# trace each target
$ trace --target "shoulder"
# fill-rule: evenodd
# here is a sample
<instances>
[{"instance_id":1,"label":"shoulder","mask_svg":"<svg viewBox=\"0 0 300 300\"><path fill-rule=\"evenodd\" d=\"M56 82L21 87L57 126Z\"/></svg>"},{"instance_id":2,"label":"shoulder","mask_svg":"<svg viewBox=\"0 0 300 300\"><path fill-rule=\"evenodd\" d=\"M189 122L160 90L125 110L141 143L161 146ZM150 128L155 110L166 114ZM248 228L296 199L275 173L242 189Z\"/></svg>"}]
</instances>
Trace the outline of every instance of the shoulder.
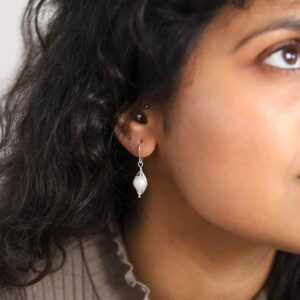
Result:
<instances>
[{"instance_id":1,"label":"shoulder","mask_svg":"<svg viewBox=\"0 0 300 300\"><path fill-rule=\"evenodd\" d=\"M39 281L25 288L26 295L26 299L31 300L71 300L76 299L80 300L87 299L95 299L95 291L91 280L91 276L88 271L88 267L84 258L84 253L93 250L96 240L99 240L100 236L94 236L80 240L72 240L65 248L66 256L65 261L62 267L54 272L48 274ZM9 292L2 292L0 299L3 300L21 299L21 296L15 296L15 291ZM60 260L61 256L54 258L54 264ZM99 256L98 259L102 259Z\"/></svg>"},{"instance_id":2,"label":"shoulder","mask_svg":"<svg viewBox=\"0 0 300 300\"><path fill-rule=\"evenodd\" d=\"M88 299L95 300L99 299L104 300L147 299L146 294L147 288L141 283L137 281L133 273L133 266L128 260L127 255L119 229L118 225L114 222L110 222L103 227L97 234L72 241L65 247L66 255L66 260L62 267L56 271L47 275L38 282L25 288L27 300L84 300ZM19 298L7 292L0 294L0 300L22 300Z\"/></svg>"}]
</instances>

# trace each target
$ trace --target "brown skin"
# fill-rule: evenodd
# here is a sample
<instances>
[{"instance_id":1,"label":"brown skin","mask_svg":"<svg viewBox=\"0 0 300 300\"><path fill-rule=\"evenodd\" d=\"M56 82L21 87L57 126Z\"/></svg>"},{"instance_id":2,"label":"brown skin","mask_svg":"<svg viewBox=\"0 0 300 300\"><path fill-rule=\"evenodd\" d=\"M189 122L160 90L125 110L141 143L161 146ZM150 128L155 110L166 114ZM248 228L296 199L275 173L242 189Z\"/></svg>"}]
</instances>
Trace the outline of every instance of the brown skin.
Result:
<instances>
[{"instance_id":1,"label":"brown skin","mask_svg":"<svg viewBox=\"0 0 300 300\"><path fill-rule=\"evenodd\" d=\"M139 140L143 140L141 155L144 159L144 172L148 179L148 187L138 202L141 216L140 221L129 227L128 220L124 223L124 239L129 258L133 264L136 277L150 287L152 300L197 300L201 299L244 300L252 299L261 288L268 275L277 249L300 253L300 179L296 176L300 175L300 72L291 71L288 66L299 69L300 53L294 63L283 58L282 51L271 57L272 53L281 46L283 41L290 41L300 37L300 32L284 29L266 33L250 40L234 53L234 48L243 37L267 23L280 17L300 15L300 1L261 0L253 3L249 10L243 11L227 5L210 24L183 70L179 91L174 98L174 109L171 113L171 132L166 136L163 132L161 111L154 105L145 112L148 124L141 124L132 119L126 126L121 118L114 131L121 144L131 153L137 157Z\"/></svg>"}]
</instances>

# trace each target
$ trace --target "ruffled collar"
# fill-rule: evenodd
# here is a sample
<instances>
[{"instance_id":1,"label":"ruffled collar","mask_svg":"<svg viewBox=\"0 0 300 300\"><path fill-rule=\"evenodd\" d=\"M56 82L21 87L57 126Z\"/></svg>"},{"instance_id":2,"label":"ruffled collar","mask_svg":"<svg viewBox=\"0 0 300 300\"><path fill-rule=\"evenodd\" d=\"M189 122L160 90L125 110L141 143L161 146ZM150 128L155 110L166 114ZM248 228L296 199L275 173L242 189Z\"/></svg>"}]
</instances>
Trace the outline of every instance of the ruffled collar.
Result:
<instances>
[{"instance_id":1,"label":"ruffled collar","mask_svg":"<svg viewBox=\"0 0 300 300\"><path fill-rule=\"evenodd\" d=\"M96 293L99 299L121 300L125 299L136 300L149 300L150 288L145 284L137 279L134 273L134 269L133 264L129 261L123 238L121 231L120 224L116 219L114 219L107 223L103 231L100 232L95 239L86 239L81 242L81 249L88 271L88 273L92 282ZM265 290L261 290L260 293L252 300L267 300L267 296Z\"/></svg>"},{"instance_id":2,"label":"ruffled collar","mask_svg":"<svg viewBox=\"0 0 300 300\"><path fill-rule=\"evenodd\" d=\"M129 286L133 287L137 286L144 293L143 300L149 300L150 288L145 284L138 280L137 279L133 271L133 266L128 257L124 242L123 237L121 233L120 223L116 221L112 220L114 221L109 222L108 225L110 232L114 235L113 237L113 241L117 247L116 255L120 260L126 267L127 269L125 273L124 274L124 278L128 284Z\"/></svg>"},{"instance_id":3,"label":"ruffled collar","mask_svg":"<svg viewBox=\"0 0 300 300\"><path fill-rule=\"evenodd\" d=\"M133 269L133 265L129 261L119 223L115 219L106 223L102 229L93 237L85 237L80 240L80 249L87 272L90 279L96 296L98 300L108 299L111 300L150 300L149 298L150 290L148 286L136 279Z\"/></svg>"}]
</instances>

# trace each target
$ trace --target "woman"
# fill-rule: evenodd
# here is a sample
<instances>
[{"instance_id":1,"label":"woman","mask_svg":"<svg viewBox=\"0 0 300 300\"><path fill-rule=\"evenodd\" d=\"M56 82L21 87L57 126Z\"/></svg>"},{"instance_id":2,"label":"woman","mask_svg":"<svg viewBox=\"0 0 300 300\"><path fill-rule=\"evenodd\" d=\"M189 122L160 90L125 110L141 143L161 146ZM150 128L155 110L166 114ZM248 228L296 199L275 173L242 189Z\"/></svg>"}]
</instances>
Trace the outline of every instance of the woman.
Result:
<instances>
[{"instance_id":1,"label":"woman","mask_svg":"<svg viewBox=\"0 0 300 300\"><path fill-rule=\"evenodd\" d=\"M38 1L30 0L24 16L23 31L27 48L26 59L15 82L6 95L2 113L1 197L0 224L1 249L0 264L1 299L127 299L175 300L188 299L231 300L268 299L277 300L300 299L300 217L300 46L300 1L257 0L253 1L133 0L74 0Z\"/></svg>"}]
</instances>

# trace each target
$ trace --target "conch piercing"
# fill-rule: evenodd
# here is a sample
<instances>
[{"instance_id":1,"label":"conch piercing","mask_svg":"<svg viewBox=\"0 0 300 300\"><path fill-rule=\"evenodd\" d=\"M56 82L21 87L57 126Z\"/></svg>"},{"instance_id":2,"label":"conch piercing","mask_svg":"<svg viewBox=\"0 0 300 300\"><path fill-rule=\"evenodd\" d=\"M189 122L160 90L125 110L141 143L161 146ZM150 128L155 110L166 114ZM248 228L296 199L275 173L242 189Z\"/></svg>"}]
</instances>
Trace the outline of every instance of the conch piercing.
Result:
<instances>
[{"instance_id":1,"label":"conch piercing","mask_svg":"<svg viewBox=\"0 0 300 300\"><path fill-rule=\"evenodd\" d=\"M147 187L148 183L147 179L142 169L143 165L143 159L140 155L140 150L142 141L141 140L138 147L138 151L139 159L137 164L139 168L140 168L135 177L133 181L133 185L135 188L137 192L138 196L138 198L141 198L141 196L144 192Z\"/></svg>"},{"instance_id":2,"label":"conch piercing","mask_svg":"<svg viewBox=\"0 0 300 300\"><path fill-rule=\"evenodd\" d=\"M135 117L136 120L141 123L145 123L143 124L147 123L147 120L145 114L142 112L140 112L136 114ZM150 109L150 105L149 103L145 103L143 106L144 109Z\"/></svg>"}]
</instances>

